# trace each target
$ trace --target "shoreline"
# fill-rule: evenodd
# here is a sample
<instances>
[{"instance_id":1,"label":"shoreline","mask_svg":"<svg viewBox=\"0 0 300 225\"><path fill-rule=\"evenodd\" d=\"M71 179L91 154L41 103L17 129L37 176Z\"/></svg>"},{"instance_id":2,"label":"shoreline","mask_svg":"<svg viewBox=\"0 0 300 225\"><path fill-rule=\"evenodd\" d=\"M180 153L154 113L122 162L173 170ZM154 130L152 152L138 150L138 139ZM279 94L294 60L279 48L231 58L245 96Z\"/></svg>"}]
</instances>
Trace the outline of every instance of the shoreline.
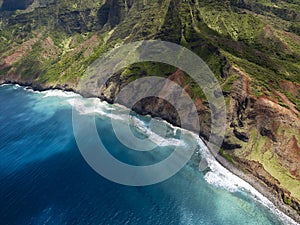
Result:
<instances>
[{"instance_id":1,"label":"shoreline","mask_svg":"<svg viewBox=\"0 0 300 225\"><path fill-rule=\"evenodd\" d=\"M281 202L275 194L259 179L253 175L251 174L247 174L242 171L235 166L220 155L215 156L214 154L215 159L225 168L235 175L249 184L256 190L265 197L280 211L292 219L297 223L300 224L300 215L293 209L287 205Z\"/></svg>"},{"instance_id":2,"label":"shoreline","mask_svg":"<svg viewBox=\"0 0 300 225\"><path fill-rule=\"evenodd\" d=\"M220 155L213 152L209 148L205 139L198 134L192 131L186 130L194 134L201 139L203 143L211 154L219 164L233 174L247 183L263 196L267 199L274 205L276 209L290 218L296 223L300 224L300 215L293 209L287 205L282 202L271 189L264 184L260 179L249 173L249 174L244 173L243 171L233 164ZM5 81L0 81L0 85L9 84L14 85L18 85L22 87L25 87L32 90L41 92L51 90L59 90L68 92L72 92L80 95L84 98L88 98L92 97L99 98L98 96L88 96L81 92L77 91L72 88L68 88L58 85L54 87L50 86L48 87L44 86L44 87L39 84L35 84L28 82L21 82L13 81L15 82ZM160 119L164 122L172 126L177 128L181 128L163 119ZM108 104L114 104L111 102L106 101ZM127 107L119 104L115 104L123 107ZM138 114L142 114L137 112L136 112Z\"/></svg>"}]
</instances>

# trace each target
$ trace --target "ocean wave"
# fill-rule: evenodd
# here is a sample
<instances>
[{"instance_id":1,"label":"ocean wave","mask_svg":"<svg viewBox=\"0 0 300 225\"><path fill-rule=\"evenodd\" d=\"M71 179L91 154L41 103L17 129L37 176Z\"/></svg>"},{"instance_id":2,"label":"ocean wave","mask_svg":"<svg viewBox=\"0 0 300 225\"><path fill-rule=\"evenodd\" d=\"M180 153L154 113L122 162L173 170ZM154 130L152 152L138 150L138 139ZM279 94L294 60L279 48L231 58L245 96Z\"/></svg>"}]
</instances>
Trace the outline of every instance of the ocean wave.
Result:
<instances>
[{"instance_id":1,"label":"ocean wave","mask_svg":"<svg viewBox=\"0 0 300 225\"><path fill-rule=\"evenodd\" d=\"M14 90L21 88L22 88L19 84L15 84L11 87L13 87L13 89L16 89Z\"/></svg>"},{"instance_id":2,"label":"ocean wave","mask_svg":"<svg viewBox=\"0 0 300 225\"><path fill-rule=\"evenodd\" d=\"M41 92L37 91L33 90L33 89L26 87L23 89L28 92L34 93L38 93L38 94Z\"/></svg>"},{"instance_id":3,"label":"ocean wave","mask_svg":"<svg viewBox=\"0 0 300 225\"><path fill-rule=\"evenodd\" d=\"M12 84L8 83L6 84L1 84L0 87L10 86L11 87L15 90L21 88L22 88L24 87L18 84Z\"/></svg>"},{"instance_id":4,"label":"ocean wave","mask_svg":"<svg viewBox=\"0 0 300 225\"><path fill-rule=\"evenodd\" d=\"M116 114L111 112L115 110L114 107L105 102L103 102L99 99L97 98L93 98L87 99L81 98L83 99L71 99L67 101L76 111L83 115L93 114L97 114L101 116L117 120L123 121L125 118L124 116Z\"/></svg>"},{"instance_id":5,"label":"ocean wave","mask_svg":"<svg viewBox=\"0 0 300 225\"><path fill-rule=\"evenodd\" d=\"M162 147L169 146L186 146L186 145L185 141L181 139L169 138L163 137L157 134L150 129L152 128L148 128L146 124L141 120L137 118L133 118L134 124L136 128L140 130L146 135L147 135L150 140L157 145ZM170 127L167 127L167 129L170 129Z\"/></svg>"},{"instance_id":6,"label":"ocean wave","mask_svg":"<svg viewBox=\"0 0 300 225\"><path fill-rule=\"evenodd\" d=\"M0 87L11 86L13 85L11 84L1 84Z\"/></svg>"},{"instance_id":7,"label":"ocean wave","mask_svg":"<svg viewBox=\"0 0 300 225\"><path fill-rule=\"evenodd\" d=\"M61 97L68 98L79 97L80 95L76 93L68 91L56 90L49 90L45 91L39 92L44 95L44 98L51 97Z\"/></svg>"}]
</instances>

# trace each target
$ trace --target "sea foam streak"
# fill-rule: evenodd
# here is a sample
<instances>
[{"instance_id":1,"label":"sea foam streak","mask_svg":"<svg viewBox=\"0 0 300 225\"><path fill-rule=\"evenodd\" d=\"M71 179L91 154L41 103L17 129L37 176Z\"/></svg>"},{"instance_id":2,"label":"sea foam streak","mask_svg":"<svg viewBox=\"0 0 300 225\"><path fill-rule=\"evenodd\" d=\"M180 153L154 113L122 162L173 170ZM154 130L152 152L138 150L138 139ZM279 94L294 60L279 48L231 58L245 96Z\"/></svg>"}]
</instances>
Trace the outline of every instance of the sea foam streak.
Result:
<instances>
[{"instance_id":1,"label":"sea foam streak","mask_svg":"<svg viewBox=\"0 0 300 225\"><path fill-rule=\"evenodd\" d=\"M98 115L110 118L117 120L123 121L125 118L124 116L111 113L111 110L115 110L114 109L112 106L105 102L101 102L99 99L93 98L89 98L91 99L71 99L67 100L69 104L81 114L83 115L94 114L98 114Z\"/></svg>"},{"instance_id":2,"label":"sea foam streak","mask_svg":"<svg viewBox=\"0 0 300 225\"><path fill-rule=\"evenodd\" d=\"M146 123L141 120L137 118L133 118L134 124L136 128L137 128L145 134L146 134L151 141L160 146L184 146L186 145L183 140L172 138L168 138L162 137L154 132L149 128L147 128Z\"/></svg>"},{"instance_id":3,"label":"sea foam streak","mask_svg":"<svg viewBox=\"0 0 300 225\"><path fill-rule=\"evenodd\" d=\"M71 99L67 101L80 113L84 115L91 114L96 114L116 120L126 122L126 116L128 113L128 109L122 108L117 107L117 108L110 105L108 103L102 102L98 99L93 98L88 100L86 99ZM154 132L146 126L145 122L133 116L132 120L135 128L143 132L143 134L147 135L150 140L154 143L159 146L183 146L185 145L184 141L178 139L172 138L166 138L162 137ZM116 113L112 112L116 110Z\"/></svg>"},{"instance_id":4,"label":"sea foam streak","mask_svg":"<svg viewBox=\"0 0 300 225\"><path fill-rule=\"evenodd\" d=\"M45 99L47 97L63 97L68 98L77 97L80 95L73 92L66 91L56 90L48 90L46 91L39 92L44 95Z\"/></svg>"}]
</instances>

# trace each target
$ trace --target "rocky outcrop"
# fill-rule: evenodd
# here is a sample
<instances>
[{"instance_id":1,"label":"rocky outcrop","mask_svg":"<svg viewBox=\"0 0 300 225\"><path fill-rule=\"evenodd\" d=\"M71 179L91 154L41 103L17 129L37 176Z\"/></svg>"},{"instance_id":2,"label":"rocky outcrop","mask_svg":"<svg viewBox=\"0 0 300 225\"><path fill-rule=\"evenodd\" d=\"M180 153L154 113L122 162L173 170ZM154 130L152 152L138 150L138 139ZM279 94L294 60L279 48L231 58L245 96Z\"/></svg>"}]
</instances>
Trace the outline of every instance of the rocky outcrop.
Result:
<instances>
[{"instance_id":1,"label":"rocky outcrop","mask_svg":"<svg viewBox=\"0 0 300 225\"><path fill-rule=\"evenodd\" d=\"M233 85L233 89L230 96L231 100L228 115L228 124L227 137L224 142L223 148L229 150L229 154L233 157L236 164L239 168L251 174L258 179L275 194L282 203L287 204L298 212L300 212L300 200L292 196L296 195L287 190L281 176L269 168L267 169L263 166L264 161L259 162L251 159L254 151L258 151L263 155L269 151L273 158L278 159L278 164L283 168L287 169L289 176L294 176L293 180L298 179L300 184L299 174L300 158L299 140L300 128L300 119L296 113L294 108L286 108L279 105L273 97L262 96L258 98L253 96L251 92L251 80L247 74L236 68L232 67L231 73L238 75L238 78ZM260 141L257 137L266 137L266 142L259 150L255 150L252 146L256 145ZM283 83L284 87L292 85L296 90L291 90L297 92L297 88L291 83ZM253 135L254 131L257 133L256 139ZM240 148L243 150L233 150ZM276 90L273 95L276 96Z\"/></svg>"},{"instance_id":2,"label":"rocky outcrop","mask_svg":"<svg viewBox=\"0 0 300 225\"><path fill-rule=\"evenodd\" d=\"M206 103L204 103L202 99L199 98L189 103L185 102L179 102L180 97L177 96L170 90L170 85L167 81L163 84L157 84L162 87L157 89L162 93L157 93L158 97L160 94L166 98L150 97L144 98L134 104L131 108L136 112L142 115L150 115L153 117L159 117L167 121L176 126L181 126L180 114L178 116L178 109L182 113L181 117L188 118L190 111L195 105L198 113L201 130L201 134L209 139L210 131L210 127L208 126L210 123L210 113ZM101 99L114 104L116 97L121 89L126 85L127 81L121 78L120 74L116 74L109 79L106 84L101 86L97 94ZM189 84L185 84L186 76L179 68L178 70L168 77L168 80L172 81L180 86L185 93L189 93ZM133 94L133 96L138 96L138 93L142 93L146 90L143 89L144 87L137 86L134 90L136 94ZM126 99L130 98L123 95L123 99L118 99L116 103L122 104L128 107ZM194 128L194 124L186 125L189 126L184 128L191 130L197 130ZM173 103L174 105L164 99L174 99ZM180 108L175 109L176 106ZM163 91L165 90L169 90L171 91ZM133 93L127 93L131 95Z\"/></svg>"}]
</instances>

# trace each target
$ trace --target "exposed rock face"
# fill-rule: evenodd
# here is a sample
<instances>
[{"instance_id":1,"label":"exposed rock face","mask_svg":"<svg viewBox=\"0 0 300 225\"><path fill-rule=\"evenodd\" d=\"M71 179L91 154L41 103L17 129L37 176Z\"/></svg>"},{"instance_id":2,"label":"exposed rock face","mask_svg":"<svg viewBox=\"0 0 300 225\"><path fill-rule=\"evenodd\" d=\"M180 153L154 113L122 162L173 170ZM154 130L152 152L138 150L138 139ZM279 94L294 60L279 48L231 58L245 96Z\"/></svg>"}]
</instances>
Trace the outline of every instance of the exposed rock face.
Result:
<instances>
[{"instance_id":1,"label":"exposed rock face","mask_svg":"<svg viewBox=\"0 0 300 225\"><path fill-rule=\"evenodd\" d=\"M280 85L281 88L285 91L291 92L294 96L298 96L300 92L300 84L295 83L288 81L281 81L279 85Z\"/></svg>"},{"instance_id":2,"label":"exposed rock face","mask_svg":"<svg viewBox=\"0 0 300 225\"><path fill-rule=\"evenodd\" d=\"M32 45L36 43L39 40L36 38L34 38L22 43L23 44L12 53L14 54L9 55L3 59L3 60L0 65L0 66L5 67L12 66L12 65L23 57L32 50Z\"/></svg>"},{"instance_id":3,"label":"exposed rock face","mask_svg":"<svg viewBox=\"0 0 300 225\"><path fill-rule=\"evenodd\" d=\"M260 135L268 137L269 141L268 147L272 152L278 156L280 161L282 165L286 168L296 177L300 180L299 173L300 166L299 162L300 158L299 152L298 141L300 129L300 119L294 114L292 110L289 110L280 106L267 98L262 97L254 102L253 111L250 111L243 117L247 116L250 121L246 122L248 123L247 129L249 130L253 125L259 131ZM295 134L296 135L285 132L290 130L294 130ZM251 121L252 117L254 121ZM279 128L281 129L279 132Z\"/></svg>"},{"instance_id":4,"label":"exposed rock face","mask_svg":"<svg viewBox=\"0 0 300 225\"><path fill-rule=\"evenodd\" d=\"M233 150L232 155L240 168L246 170L262 181L267 186L272 189L283 202L288 202L293 208L299 212L299 194L295 199L295 195L282 186L288 184L282 184L282 177L274 172L266 163L263 159L261 162L252 159L254 149L256 145L255 143L259 141L258 137L266 137L266 143L258 150L263 156L267 152L272 155L271 157L276 159L278 164L283 168L287 169L292 176L300 181L299 177L300 155L299 147L300 119L295 113L294 108L288 109L277 104L275 99L265 96L257 98L252 95L250 90L251 84L250 78L243 72L234 67L231 72L238 74L238 78L234 84L231 96L231 102L228 117L229 128L227 135L231 138L225 139L223 147L230 150L239 147L243 149L237 152ZM257 132L257 136L253 137L253 131ZM289 85L294 86L294 85L283 83L284 86ZM294 192L299 187L295 186ZM244 145L242 142L246 142ZM235 135L236 139L233 138Z\"/></svg>"},{"instance_id":5,"label":"exposed rock face","mask_svg":"<svg viewBox=\"0 0 300 225\"><path fill-rule=\"evenodd\" d=\"M178 110L182 113L181 117L188 118L192 108L195 106L199 116L200 125L201 129L201 133L208 138L210 133L210 127L206 125L210 123L210 116L209 111L207 107L200 98L195 101L191 101L190 103L184 101L180 102L180 97L176 96L172 91L163 91L166 90L170 90L170 86L166 80L166 84L158 84L162 87L157 89L161 90L161 92L156 94L159 96L164 96L164 98L154 97L150 97L144 98L134 104L135 105L131 108L138 113L144 115L150 115L154 117L159 117L177 126L181 126L180 114L178 116ZM114 103L116 97L123 86L125 86L126 81L122 80L118 74L108 80L104 86L100 87L98 94L101 99L109 102ZM186 75L179 69L172 74L172 75L168 77L169 80L174 82L180 86L184 92L188 93L188 83L186 86L184 82ZM135 95L133 92L133 96L137 96L141 93L145 91L142 87L138 86L133 90L137 93ZM130 97L123 96L124 100L118 98L117 103L122 104L128 107L126 100ZM186 124L186 129L193 130L197 130L194 124ZM164 99L173 99L172 104ZM177 110L173 108L177 106Z\"/></svg>"},{"instance_id":6,"label":"exposed rock face","mask_svg":"<svg viewBox=\"0 0 300 225\"><path fill-rule=\"evenodd\" d=\"M251 79L243 72L236 67L232 67L231 72L239 75L238 80L234 83L234 87L230 95L231 100L228 112L229 127L230 126L234 136L235 136L240 140L247 142L249 139L248 132L245 128L247 125L247 120L254 118L254 115L249 112L253 110L255 99L250 94L250 85ZM243 147L237 143L233 143L229 138L225 138L223 145L224 148L230 150Z\"/></svg>"},{"instance_id":7,"label":"exposed rock face","mask_svg":"<svg viewBox=\"0 0 300 225\"><path fill-rule=\"evenodd\" d=\"M295 135L293 135L290 140L289 140L285 149L281 149L284 151L279 153L280 154L282 154L282 158L285 159L282 163L283 163L285 167L290 168L291 174L296 177L300 180L300 164L294 162L300 160L300 148L298 142Z\"/></svg>"}]
</instances>

